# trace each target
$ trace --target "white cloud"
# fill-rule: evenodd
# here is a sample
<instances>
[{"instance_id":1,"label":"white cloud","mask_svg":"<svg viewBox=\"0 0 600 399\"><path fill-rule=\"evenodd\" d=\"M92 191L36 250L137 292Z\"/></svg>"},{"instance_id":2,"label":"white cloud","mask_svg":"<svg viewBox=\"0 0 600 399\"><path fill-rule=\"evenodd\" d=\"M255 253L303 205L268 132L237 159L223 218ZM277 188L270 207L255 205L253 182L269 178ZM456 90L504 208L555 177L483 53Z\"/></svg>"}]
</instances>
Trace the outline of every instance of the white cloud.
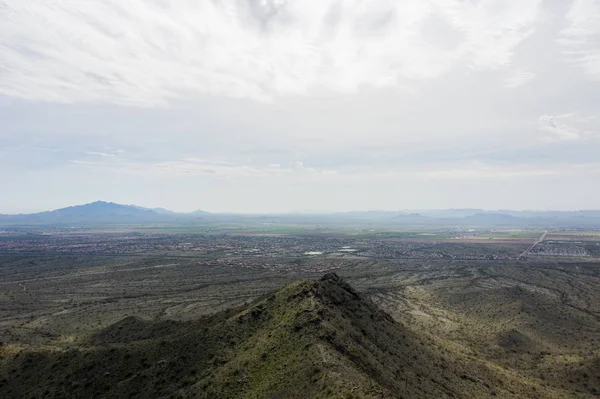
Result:
<instances>
[{"instance_id":1,"label":"white cloud","mask_svg":"<svg viewBox=\"0 0 600 399\"><path fill-rule=\"evenodd\" d=\"M125 154L125 150L111 147L109 146L104 146L103 148L102 146L102 151L85 151L84 154L87 155L94 157L110 158L113 157L121 156Z\"/></svg>"},{"instance_id":2,"label":"white cloud","mask_svg":"<svg viewBox=\"0 0 600 399\"><path fill-rule=\"evenodd\" d=\"M288 167L274 167L273 164L264 166L243 164L221 160L214 160L195 158L187 158L179 160L156 162L152 163L113 159L107 160L73 160L68 163L74 167L99 170L118 174L148 176L169 178L180 177L203 177L242 181L251 181L262 184L279 184L283 181L317 183L321 181L330 182L351 183L388 182L434 180L442 181L465 180L485 180L551 176L561 173L551 168L541 168L528 165L496 166L478 161L471 161L466 163L441 165L400 170L385 167L374 170L357 170L340 173L336 170L315 168L308 166L302 161L291 162Z\"/></svg>"},{"instance_id":3,"label":"white cloud","mask_svg":"<svg viewBox=\"0 0 600 399\"><path fill-rule=\"evenodd\" d=\"M212 201L214 209L239 210L305 206L308 191L315 202L311 207L338 207L341 195L348 207L398 206L405 201L438 206L525 206L539 204L540 193L555 204L582 207L598 197L598 188L593 186L600 147L598 57L599 1L570 0L564 4L555 1L447 0L0 0L0 182L6 194L0 197L0 209L19 204L40 208L51 197L65 205L111 194L129 204L161 197L160 205L200 207L192 201ZM583 196L567 195L574 191L588 193Z\"/></svg>"},{"instance_id":4,"label":"white cloud","mask_svg":"<svg viewBox=\"0 0 600 399\"><path fill-rule=\"evenodd\" d=\"M35 151L57 153L65 150L57 148L38 147L32 147L31 149Z\"/></svg>"},{"instance_id":5,"label":"white cloud","mask_svg":"<svg viewBox=\"0 0 600 399\"><path fill-rule=\"evenodd\" d=\"M542 169L516 169L512 168L496 169L485 168L481 169L457 169L439 170L421 173L425 178L440 179L479 179L483 178L487 179L502 178L534 177L539 176L549 176L556 175L557 171Z\"/></svg>"},{"instance_id":6,"label":"white cloud","mask_svg":"<svg viewBox=\"0 0 600 399\"><path fill-rule=\"evenodd\" d=\"M68 161L71 166L123 174L170 177L185 176L205 176L229 179L236 178L247 179L282 177L323 176L334 175L338 173L333 170L308 167L301 161L292 162L288 168L283 168L277 164L270 164L266 166L258 165L250 165L221 160L213 160L197 158L185 158L177 160L154 162L142 162L129 159L121 159L113 158L99 160L89 159L82 160L80 159ZM95 152L90 155L100 155Z\"/></svg>"},{"instance_id":7,"label":"white cloud","mask_svg":"<svg viewBox=\"0 0 600 399\"><path fill-rule=\"evenodd\" d=\"M4 2L0 15L0 94L20 99L68 103L97 102L147 106L165 105L174 99L198 93L268 100L277 96L304 95L325 91L352 93L364 86L394 88L412 87L422 81L437 78L456 67L467 67L477 70L495 70L509 65L517 45L531 33L538 17L540 0L509 2L498 0L467 2L456 0L350 1L318 0L261 1L159 0L97 1L20 0Z\"/></svg>"},{"instance_id":8,"label":"white cloud","mask_svg":"<svg viewBox=\"0 0 600 399\"><path fill-rule=\"evenodd\" d=\"M577 121L581 121L580 117L573 113L566 114L555 116L547 115L543 115L538 119L539 129L552 134L550 136L546 136L542 139L547 142L556 142L582 139L590 134L571 125Z\"/></svg>"},{"instance_id":9,"label":"white cloud","mask_svg":"<svg viewBox=\"0 0 600 399\"><path fill-rule=\"evenodd\" d=\"M84 153L87 155L97 156L104 157L113 157L116 155L114 154L99 152L92 151L88 151Z\"/></svg>"},{"instance_id":10,"label":"white cloud","mask_svg":"<svg viewBox=\"0 0 600 399\"><path fill-rule=\"evenodd\" d=\"M477 160L470 161L440 164L436 165L423 165L418 168L411 168L411 170L390 170L384 173L378 172L365 174L361 172L352 176L352 180L356 179L360 176L359 180L366 181L385 181L389 182L398 181L403 181L407 182L416 181L440 181L454 182L458 180L469 181L492 181L500 179L507 180L522 178L536 178L560 175L562 171L552 166L541 167L538 165L521 163L509 165L497 165Z\"/></svg>"},{"instance_id":11,"label":"white cloud","mask_svg":"<svg viewBox=\"0 0 600 399\"><path fill-rule=\"evenodd\" d=\"M568 26L562 30L559 41L563 46L565 54L576 63L581 66L588 76L595 81L600 81L600 1L596 0L574 0L573 4L566 16Z\"/></svg>"},{"instance_id":12,"label":"white cloud","mask_svg":"<svg viewBox=\"0 0 600 399\"><path fill-rule=\"evenodd\" d=\"M325 175L336 175L337 171L325 169L320 170L312 167L307 167L304 163L303 161L295 161L290 164L290 170L303 173L309 173Z\"/></svg>"},{"instance_id":13,"label":"white cloud","mask_svg":"<svg viewBox=\"0 0 600 399\"><path fill-rule=\"evenodd\" d=\"M290 164L290 166L291 168L297 170L312 170L309 168L305 167L304 162L302 161L295 161Z\"/></svg>"},{"instance_id":14,"label":"white cloud","mask_svg":"<svg viewBox=\"0 0 600 399\"><path fill-rule=\"evenodd\" d=\"M537 75L524 69L518 69L520 70L513 71L511 75L503 81L506 88L516 88L524 85L528 83L533 80Z\"/></svg>"}]
</instances>

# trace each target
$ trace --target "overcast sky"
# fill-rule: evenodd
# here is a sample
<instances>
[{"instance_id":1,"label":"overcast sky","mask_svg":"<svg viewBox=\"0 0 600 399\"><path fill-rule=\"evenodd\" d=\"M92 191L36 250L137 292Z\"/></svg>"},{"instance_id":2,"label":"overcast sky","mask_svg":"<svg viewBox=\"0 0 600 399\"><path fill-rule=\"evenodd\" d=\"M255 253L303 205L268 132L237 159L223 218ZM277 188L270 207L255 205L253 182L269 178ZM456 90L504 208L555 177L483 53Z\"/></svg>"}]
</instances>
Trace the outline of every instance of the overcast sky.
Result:
<instances>
[{"instance_id":1,"label":"overcast sky","mask_svg":"<svg viewBox=\"0 0 600 399\"><path fill-rule=\"evenodd\" d=\"M267 212L306 210L420 209L425 208L600 209L600 0L361 0L0 0L0 213L30 212L101 200L152 207L161 206L180 211L202 209L210 211Z\"/></svg>"}]
</instances>

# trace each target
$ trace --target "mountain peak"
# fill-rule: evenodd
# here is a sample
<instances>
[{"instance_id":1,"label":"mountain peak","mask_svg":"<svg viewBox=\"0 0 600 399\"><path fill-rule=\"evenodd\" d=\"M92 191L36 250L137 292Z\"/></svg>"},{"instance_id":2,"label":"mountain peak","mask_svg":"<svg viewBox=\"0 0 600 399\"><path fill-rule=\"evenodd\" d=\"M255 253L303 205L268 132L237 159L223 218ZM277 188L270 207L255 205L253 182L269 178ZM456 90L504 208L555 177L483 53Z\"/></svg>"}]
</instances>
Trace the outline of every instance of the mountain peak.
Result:
<instances>
[{"instance_id":1,"label":"mountain peak","mask_svg":"<svg viewBox=\"0 0 600 399\"><path fill-rule=\"evenodd\" d=\"M131 397L143 392L153 392L149 397L172 397L224 398L239 397L305 398L353 397L370 398L456 398L489 397L493 391L500 397L515 397L512 392L502 392L505 376L475 367L467 361L459 362L434 346L430 339L413 332L394 320L335 273L328 273L320 279L292 283L243 307L229 310L189 322L152 321L129 317L101 331L87 341L67 351L50 351L45 347L24 349L17 355L7 355L3 360L7 370L15 370L0 386L0 396L53 397ZM515 389L514 381L509 381L510 389Z\"/></svg>"},{"instance_id":2,"label":"mountain peak","mask_svg":"<svg viewBox=\"0 0 600 399\"><path fill-rule=\"evenodd\" d=\"M342 281L341 277L340 277L334 272L330 273L328 273L323 276L320 280L323 281L329 281L333 282L338 283Z\"/></svg>"}]
</instances>

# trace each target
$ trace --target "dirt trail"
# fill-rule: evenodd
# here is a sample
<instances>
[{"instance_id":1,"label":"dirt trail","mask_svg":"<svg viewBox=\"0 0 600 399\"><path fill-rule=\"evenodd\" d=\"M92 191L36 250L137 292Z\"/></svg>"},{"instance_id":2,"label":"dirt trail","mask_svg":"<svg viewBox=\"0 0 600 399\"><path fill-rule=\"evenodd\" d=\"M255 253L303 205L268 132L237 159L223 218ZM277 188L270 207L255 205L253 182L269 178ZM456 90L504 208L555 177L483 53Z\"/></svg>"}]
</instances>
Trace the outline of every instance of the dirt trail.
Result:
<instances>
[{"instance_id":1,"label":"dirt trail","mask_svg":"<svg viewBox=\"0 0 600 399\"><path fill-rule=\"evenodd\" d=\"M541 244L547 235L549 231L550 230L545 230L543 234L532 244L532 246L527 249L521 254L520 254L518 258L521 258L525 256L537 246L537 245Z\"/></svg>"}]
</instances>

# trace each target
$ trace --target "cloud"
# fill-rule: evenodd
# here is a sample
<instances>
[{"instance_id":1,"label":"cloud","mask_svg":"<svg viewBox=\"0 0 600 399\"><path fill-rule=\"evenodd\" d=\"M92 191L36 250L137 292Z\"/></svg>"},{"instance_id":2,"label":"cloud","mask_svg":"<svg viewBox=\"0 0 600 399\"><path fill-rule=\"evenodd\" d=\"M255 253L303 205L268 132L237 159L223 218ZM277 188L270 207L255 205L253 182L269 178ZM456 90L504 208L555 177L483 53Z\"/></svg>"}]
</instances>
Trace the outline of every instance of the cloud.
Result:
<instances>
[{"instance_id":1,"label":"cloud","mask_svg":"<svg viewBox=\"0 0 600 399\"><path fill-rule=\"evenodd\" d=\"M504 80L504 86L507 88L516 88L524 85L528 83L533 80L537 75L524 69L520 69L513 72L509 77Z\"/></svg>"},{"instance_id":2,"label":"cloud","mask_svg":"<svg viewBox=\"0 0 600 399\"><path fill-rule=\"evenodd\" d=\"M306 167L303 161L295 161L290 164L290 170L298 172L307 173L319 174L326 175L333 175L337 174L337 171L324 169L322 170L317 169L312 167Z\"/></svg>"},{"instance_id":3,"label":"cloud","mask_svg":"<svg viewBox=\"0 0 600 399\"><path fill-rule=\"evenodd\" d=\"M502 178L534 177L539 176L550 176L555 175L558 173L552 170L536 169L494 169L485 168L483 169L459 169L439 170L421 173L423 177L435 179L478 179L485 178L489 179Z\"/></svg>"},{"instance_id":4,"label":"cloud","mask_svg":"<svg viewBox=\"0 0 600 399\"><path fill-rule=\"evenodd\" d=\"M290 164L290 167L295 170L306 171L312 171L312 168L308 168L305 166L303 161L295 161Z\"/></svg>"},{"instance_id":5,"label":"cloud","mask_svg":"<svg viewBox=\"0 0 600 399\"><path fill-rule=\"evenodd\" d=\"M466 161L415 166L407 170L395 170L391 168L384 172L378 171L367 173L360 171L352 176L352 180L356 179L367 182L374 181L385 181L389 182L400 181L411 182L440 181L446 181L451 183L458 180L470 181L492 181L500 179L509 180L521 178L535 178L560 175L565 168L556 168L556 165L537 165L533 163L522 163L500 164L471 159Z\"/></svg>"},{"instance_id":6,"label":"cloud","mask_svg":"<svg viewBox=\"0 0 600 399\"><path fill-rule=\"evenodd\" d=\"M129 203L164 195L165 205L211 200L215 208L237 210L303 206L309 191L320 206L336 208L340 195L348 199L348 207L388 205L408 201L439 206L467 206L477 199L481 206L538 204L541 191L556 204L581 206L599 193L588 184L595 179L600 142L598 72L598 1L414 0L125 0L0 0L0 171L0 182L6 193L0 200L0 208L28 202L33 208L53 196L64 204L73 203L84 195L111 193ZM568 192L586 192L588 196L568 196ZM575 164L586 165L575 172L569 168Z\"/></svg>"},{"instance_id":7,"label":"cloud","mask_svg":"<svg viewBox=\"0 0 600 399\"><path fill-rule=\"evenodd\" d=\"M317 168L308 166L302 161L291 162L288 167L268 165L251 165L221 160L214 160L195 158L156 162L141 162L112 158L100 160L72 160L68 162L71 167L90 169L124 175L134 175L166 178L187 177L200 177L243 182L254 182L258 184L278 184L299 182L312 183L321 182L347 184L382 182L394 183L400 181L410 182L427 180L438 181L471 180L486 180L552 176L562 173L551 167L542 168L538 166L525 164L509 165L495 165L479 161L460 162L436 165L422 165L418 167L411 167L410 170L397 169L392 166L369 169L349 170L342 172L331 169Z\"/></svg>"},{"instance_id":8,"label":"cloud","mask_svg":"<svg viewBox=\"0 0 600 399\"><path fill-rule=\"evenodd\" d=\"M545 132L548 132L552 134L551 136L546 136L542 139L547 142L556 142L574 140L578 140L586 136L586 133L568 124L577 119L573 113L555 116L543 115L538 119L539 129Z\"/></svg>"},{"instance_id":9,"label":"cloud","mask_svg":"<svg viewBox=\"0 0 600 399\"><path fill-rule=\"evenodd\" d=\"M300 177L309 175L320 176L334 175L338 173L333 170L308 167L301 161L292 162L288 168L283 168L278 164L270 164L266 166L258 165L251 165L221 160L215 160L196 158L185 158L177 160L160 161L158 162L138 161L130 159L122 159L113 158L109 159L79 159L67 161L70 166L122 174L169 177L186 176L207 176L227 179L240 178L251 178L296 177Z\"/></svg>"},{"instance_id":10,"label":"cloud","mask_svg":"<svg viewBox=\"0 0 600 399\"><path fill-rule=\"evenodd\" d=\"M88 151L84 153L87 155L97 156L104 157L113 157L116 155L114 154L99 152L92 151Z\"/></svg>"},{"instance_id":11,"label":"cloud","mask_svg":"<svg viewBox=\"0 0 600 399\"><path fill-rule=\"evenodd\" d=\"M43 152L58 153L66 150L58 148L40 147L31 147L31 150Z\"/></svg>"},{"instance_id":12,"label":"cloud","mask_svg":"<svg viewBox=\"0 0 600 399\"><path fill-rule=\"evenodd\" d=\"M110 158L113 157L121 156L125 154L125 150L108 146L104 146L101 151L85 151L84 154L87 155L94 157Z\"/></svg>"},{"instance_id":13,"label":"cloud","mask_svg":"<svg viewBox=\"0 0 600 399\"><path fill-rule=\"evenodd\" d=\"M575 0L565 18L569 25L560 32L559 42L563 47L563 51L568 58L581 67L592 80L600 81L600 2L596 0Z\"/></svg>"},{"instance_id":14,"label":"cloud","mask_svg":"<svg viewBox=\"0 0 600 399\"><path fill-rule=\"evenodd\" d=\"M386 88L401 90L441 76L457 67L475 70L495 70L510 65L516 46L531 34L538 19L540 0L467 2L456 0L350 1L318 0L242 0L234 1L188 0L161 1L157 0L103 1L20 0L3 2L0 17L0 95L27 100L66 103L106 103L142 106L163 106L176 99L205 94L269 101L277 96L300 96L324 92L354 93L364 87Z\"/></svg>"}]
</instances>

